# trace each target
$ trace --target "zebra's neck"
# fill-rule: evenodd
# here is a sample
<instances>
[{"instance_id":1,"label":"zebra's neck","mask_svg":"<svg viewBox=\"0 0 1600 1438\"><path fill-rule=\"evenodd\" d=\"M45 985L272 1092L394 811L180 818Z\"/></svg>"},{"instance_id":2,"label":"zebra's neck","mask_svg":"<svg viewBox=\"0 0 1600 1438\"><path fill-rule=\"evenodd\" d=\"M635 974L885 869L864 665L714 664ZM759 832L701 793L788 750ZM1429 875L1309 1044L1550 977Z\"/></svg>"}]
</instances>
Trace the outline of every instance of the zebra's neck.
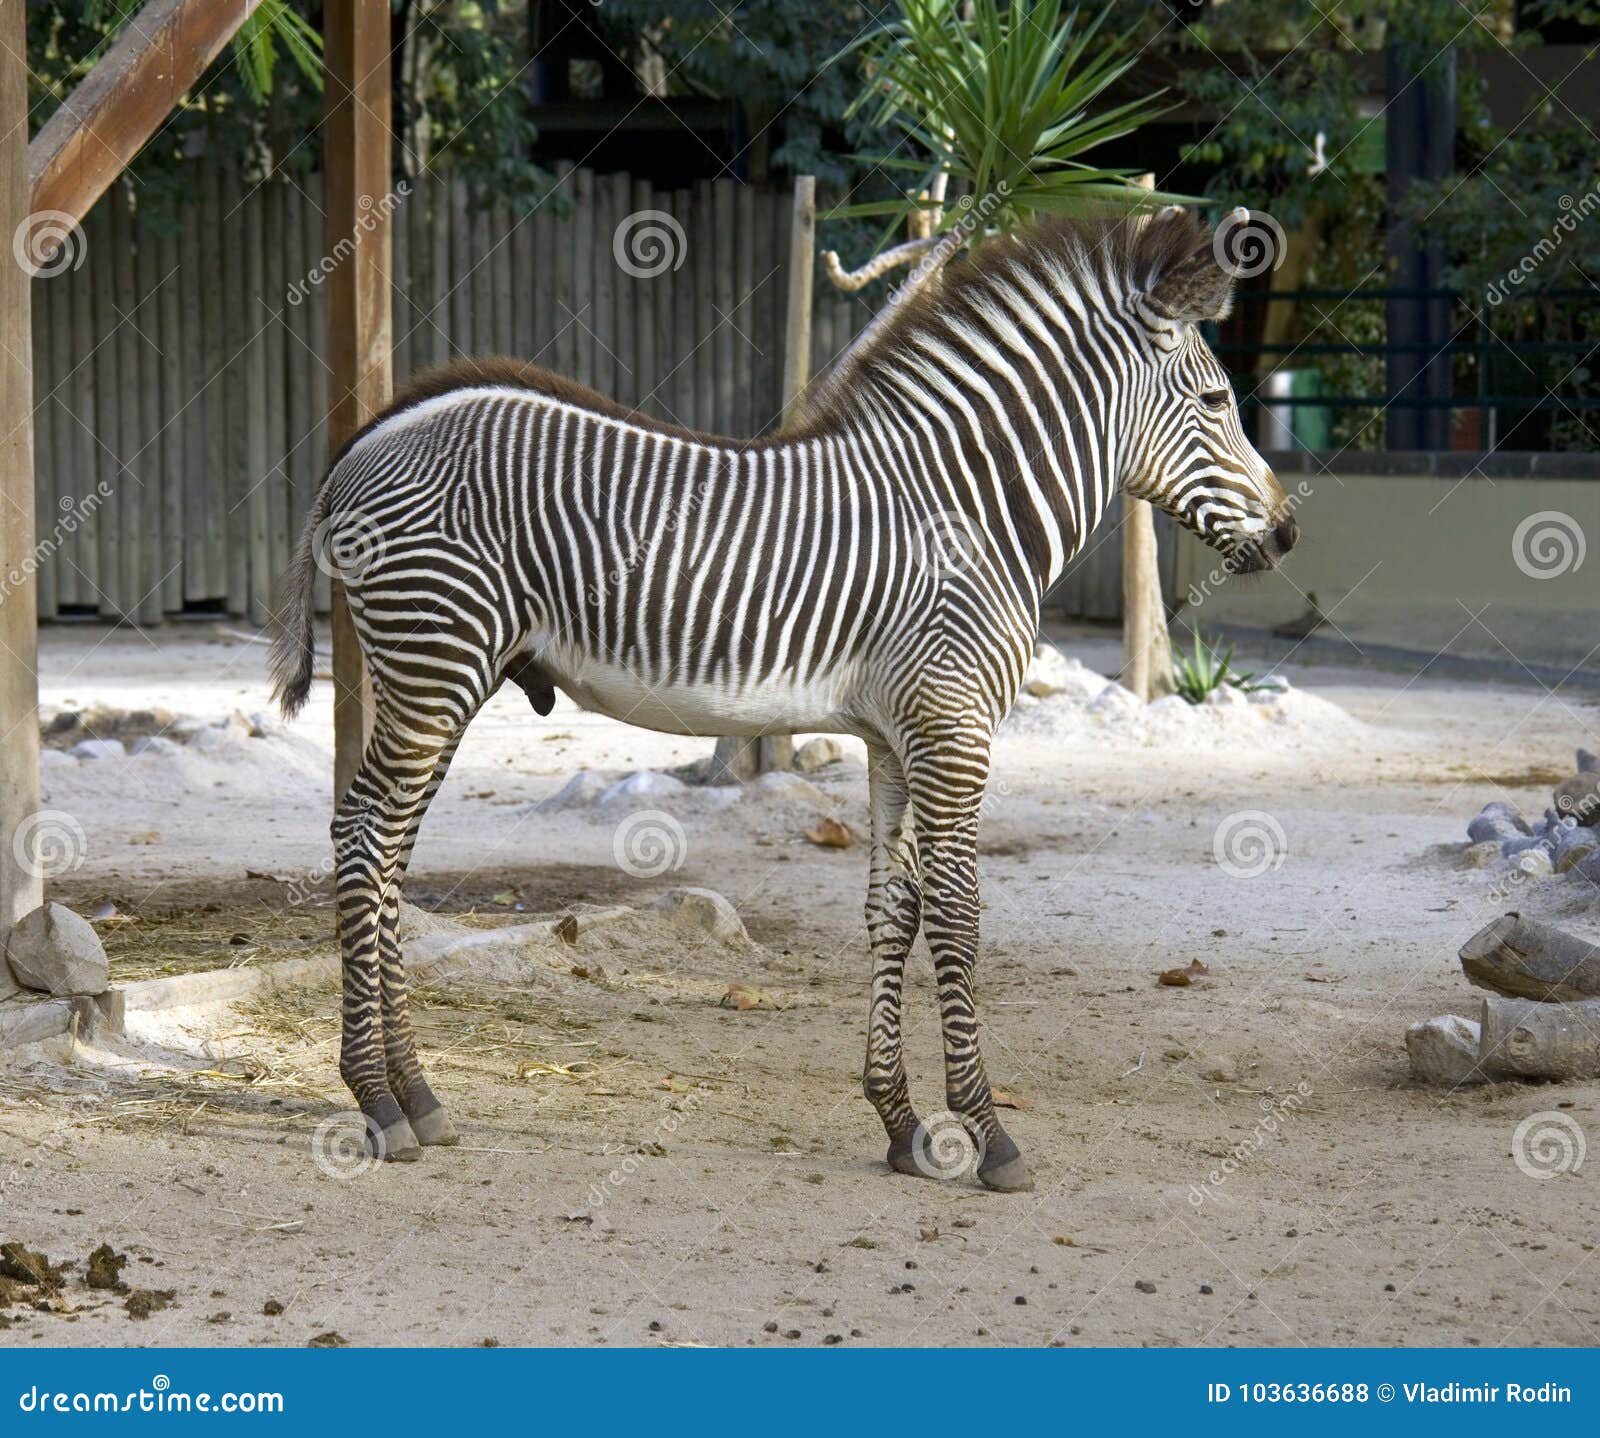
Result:
<instances>
[{"instance_id":1,"label":"zebra's neck","mask_svg":"<svg viewBox=\"0 0 1600 1438\"><path fill-rule=\"evenodd\" d=\"M828 428L840 436L899 456L904 484L926 513L958 513L979 525L984 542L1039 596L1053 583L1104 514L1115 491L1126 373L1117 350L1132 343L1125 322L1115 318L1109 277L1090 273L1076 276L1074 285L1051 284L1048 277L1018 269L963 292L959 306L931 310L864 359L838 388L839 397Z\"/></svg>"}]
</instances>

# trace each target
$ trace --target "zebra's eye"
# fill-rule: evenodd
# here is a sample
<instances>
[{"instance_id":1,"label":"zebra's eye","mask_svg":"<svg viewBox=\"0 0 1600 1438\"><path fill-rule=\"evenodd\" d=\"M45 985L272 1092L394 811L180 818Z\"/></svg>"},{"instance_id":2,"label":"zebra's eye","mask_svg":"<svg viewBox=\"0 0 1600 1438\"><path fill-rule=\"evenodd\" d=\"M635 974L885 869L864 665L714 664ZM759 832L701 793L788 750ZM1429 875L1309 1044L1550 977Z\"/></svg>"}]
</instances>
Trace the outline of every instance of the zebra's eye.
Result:
<instances>
[{"instance_id":1,"label":"zebra's eye","mask_svg":"<svg viewBox=\"0 0 1600 1438\"><path fill-rule=\"evenodd\" d=\"M1221 411L1227 408L1232 393L1227 389L1217 389L1202 393L1199 400L1206 409L1214 411Z\"/></svg>"}]
</instances>

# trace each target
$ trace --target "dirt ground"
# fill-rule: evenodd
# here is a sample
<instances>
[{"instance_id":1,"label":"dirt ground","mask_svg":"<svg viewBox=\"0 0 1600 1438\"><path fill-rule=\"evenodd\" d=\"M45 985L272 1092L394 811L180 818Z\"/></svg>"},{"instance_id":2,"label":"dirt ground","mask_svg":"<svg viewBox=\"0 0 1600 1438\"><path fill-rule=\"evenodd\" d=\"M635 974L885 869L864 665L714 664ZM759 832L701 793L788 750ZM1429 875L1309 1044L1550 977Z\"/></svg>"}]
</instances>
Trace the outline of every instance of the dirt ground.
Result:
<instances>
[{"instance_id":1,"label":"dirt ground","mask_svg":"<svg viewBox=\"0 0 1600 1438\"><path fill-rule=\"evenodd\" d=\"M1600 1342L1600 1202L1593 1161L1537 1178L1515 1133L1525 1118L1600 1141L1600 1084L1429 1090L1409 1080L1402 1032L1415 1019L1477 1009L1454 956L1464 939L1506 907L1550 915L1596 937L1596 896L1563 879L1519 889L1454 863L1467 820L1492 798L1540 812L1579 744L1600 748L1595 691L1290 662L1278 671L1350 717L1252 737L1239 727L1165 736L1107 725L1066 732L1026 715L1000 740L983 834L980 999L990 1077L1021 1105L1004 1116L1030 1163L1037 1191L1011 1196L889 1173L878 1120L859 1092L867 995L864 848L822 849L803 837L824 811L866 832L865 778L856 749L800 790L753 793L727 804L697 792L616 807L537 810L578 769L616 777L694 760L708 744L630 730L560 704L540 721L516 693L499 695L472 730L420 843L408 896L477 926L578 904L645 904L677 885L712 887L735 904L754 942L747 946L640 920L597 931L560 956L449 970L418 993L425 1064L464 1133L463 1148L376 1167L343 1147L333 988L138 1026L126 1042L0 1052L0 1237L78 1264L44 1305L0 1307L10 1344L552 1344L1591 1345ZM116 904L100 928L121 979L327 949L328 685L318 684L310 712L286 733L121 759L47 761L46 805L82 826L82 861L50 890L83 913ZM209 719L268 708L261 648L213 634L56 628L44 636L42 688L48 711L94 703ZM937 1018L926 952L919 947L908 987L908 1057L920 1108L943 1108ZM618 864L619 829L638 809L670 813L682 832L675 869L641 879ZM136 1320L119 1292L86 1286L87 1255L103 1241L130 1258L121 1280L172 1299ZM1068 633L1062 647L1102 673L1117 663L1105 634ZM1200 959L1209 970L1188 987L1157 986L1158 973ZM731 982L761 990L763 1004L743 1012L718 1002Z\"/></svg>"}]
</instances>

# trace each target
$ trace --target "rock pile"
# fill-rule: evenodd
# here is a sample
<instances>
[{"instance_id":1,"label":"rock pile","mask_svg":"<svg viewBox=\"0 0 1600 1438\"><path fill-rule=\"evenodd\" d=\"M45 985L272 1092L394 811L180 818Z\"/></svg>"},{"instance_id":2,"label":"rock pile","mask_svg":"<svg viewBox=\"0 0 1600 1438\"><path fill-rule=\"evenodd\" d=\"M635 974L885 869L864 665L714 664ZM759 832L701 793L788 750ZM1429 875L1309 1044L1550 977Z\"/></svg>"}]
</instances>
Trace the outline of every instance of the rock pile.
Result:
<instances>
[{"instance_id":1,"label":"rock pile","mask_svg":"<svg viewBox=\"0 0 1600 1438\"><path fill-rule=\"evenodd\" d=\"M1468 845L1461 856L1464 867L1491 869L1496 877L1538 881L1558 874L1600 885L1600 759L1584 749L1577 750L1577 771L1554 788L1551 805L1539 821L1530 821L1512 805L1498 801L1490 803L1468 824Z\"/></svg>"}]
</instances>

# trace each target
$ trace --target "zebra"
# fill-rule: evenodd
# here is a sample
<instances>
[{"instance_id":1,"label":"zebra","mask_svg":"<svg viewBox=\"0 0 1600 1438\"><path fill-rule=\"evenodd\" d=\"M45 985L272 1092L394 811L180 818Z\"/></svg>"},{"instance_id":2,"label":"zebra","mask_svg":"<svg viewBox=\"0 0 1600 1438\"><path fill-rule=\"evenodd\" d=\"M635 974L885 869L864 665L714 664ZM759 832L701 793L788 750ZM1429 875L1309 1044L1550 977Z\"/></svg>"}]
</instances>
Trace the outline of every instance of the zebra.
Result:
<instances>
[{"instance_id":1,"label":"zebra","mask_svg":"<svg viewBox=\"0 0 1600 1438\"><path fill-rule=\"evenodd\" d=\"M365 755L332 820L343 987L340 1069L384 1158L403 1161L459 1138L416 1058L397 926L399 891L422 820L470 720L503 682L515 682L547 713L557 687L583 707L659 731L700 736L832 731L861 738L869 751L870 854L866 922L872 969L863 1088L888 1133L888 1165L900 1173L938 1173L929 1131L911 1101L901 1039L902 977L919 929L932 954L945 1055L946 1104L976 1143L978 1179L997 1191L1030 1189L1028 1165L998 1118L980 1050L973 984L979 925L976 836L996 729L1015 699L1037 635L1042 597L1120 493L1152 501L1218 551L1232 573L1273 569L1299 537L1290 502L1244 433L1228 378L1197 328L1228 313L1233 279L1204 223L1184 209L1044 223L985 240L904 305L796 423L751 441L695 433L634 413L572 381L515 360L467 360L420 378L340 449L312 506L288 572L272 657L276 692L287 718L303 706L313 674L313 581L320 562L339 574L372 683L375 721Z\"/></svg>"}]
</instances>

